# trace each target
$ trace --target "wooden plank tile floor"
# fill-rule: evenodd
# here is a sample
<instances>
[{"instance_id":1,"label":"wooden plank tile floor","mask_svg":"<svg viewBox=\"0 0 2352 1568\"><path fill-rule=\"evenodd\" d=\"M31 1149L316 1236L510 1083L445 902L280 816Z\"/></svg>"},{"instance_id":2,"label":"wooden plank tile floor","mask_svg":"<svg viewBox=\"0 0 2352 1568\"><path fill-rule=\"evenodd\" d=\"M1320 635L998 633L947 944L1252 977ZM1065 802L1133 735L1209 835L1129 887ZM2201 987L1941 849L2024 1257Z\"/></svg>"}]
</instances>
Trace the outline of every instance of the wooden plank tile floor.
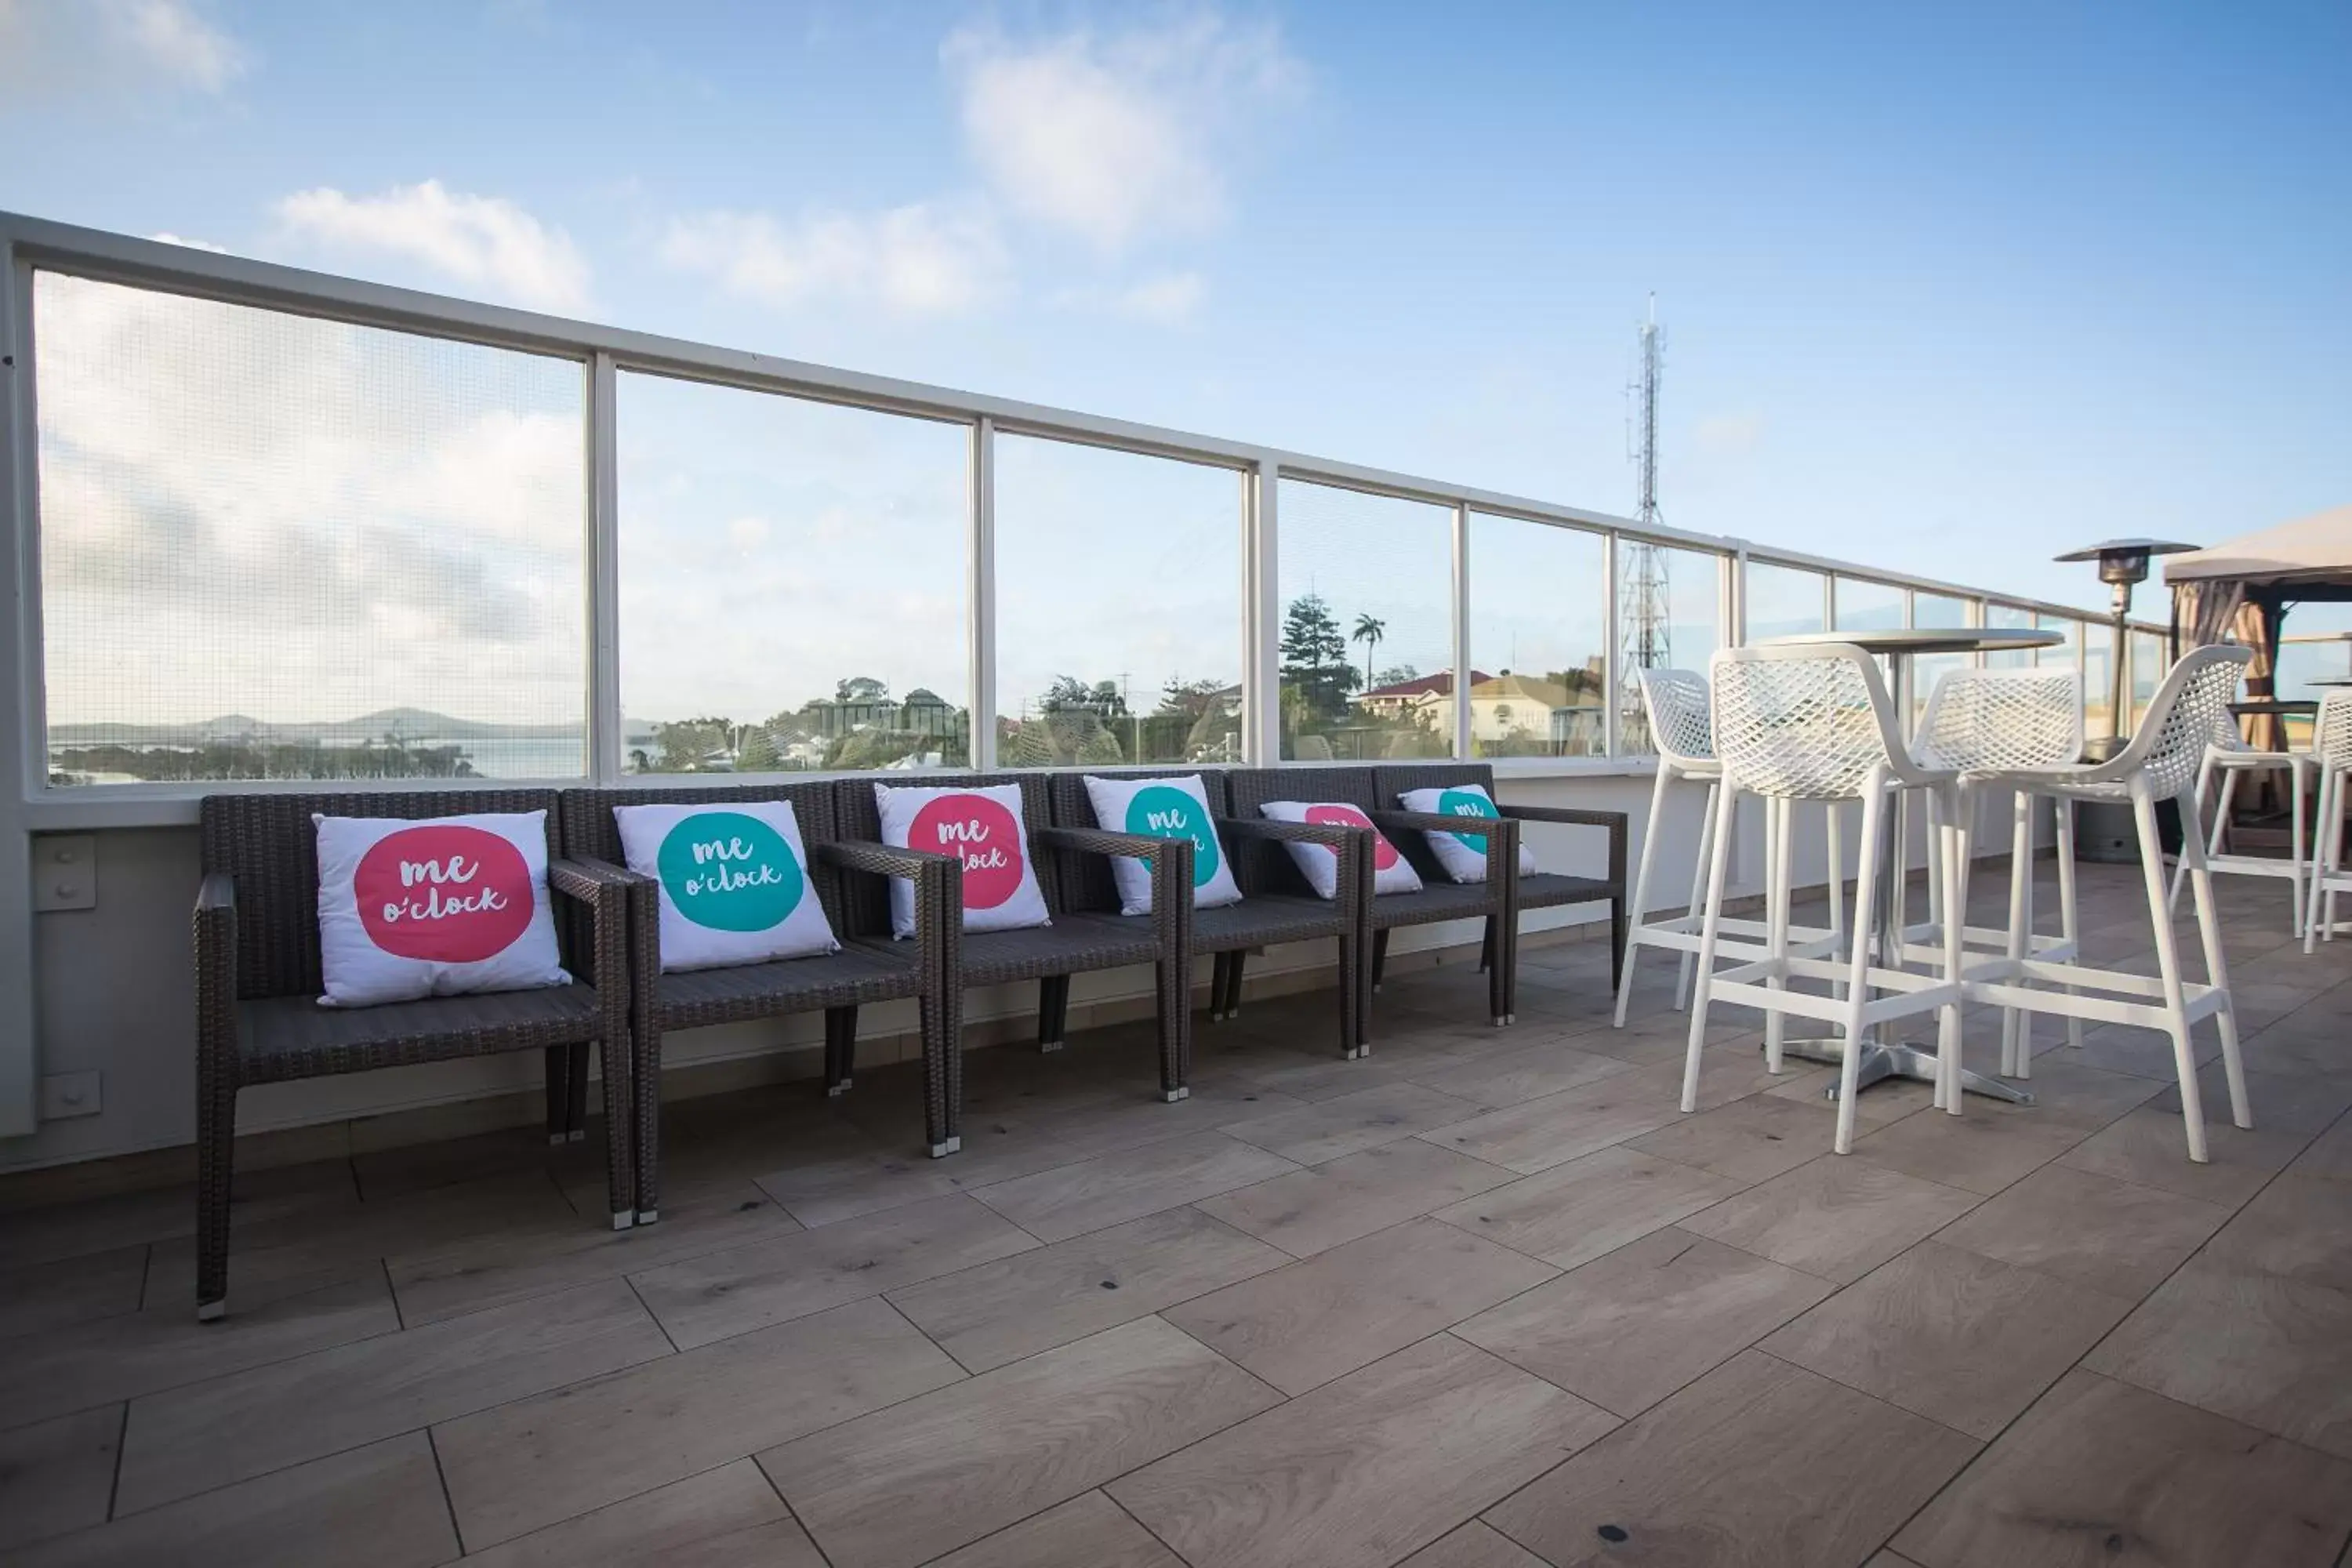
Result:
<instances>
[{"instance_id":1,"label":"wooden plank tile floor","mask_svg":"<svg viewBox=\"0 0 2352 1568\"><path fill-rule=\"evenodd\" d=\"M1053 1058L1005 1047L971 1056L967 1152L936 1163L914 1152L920 1086L911 1066L864 1070L841 1101L807 1082L670 1107L664 1223L616 1237L603 1229L596 1144L550 1152L528 1129L241 1176L229 1319L192 1321L193 1194L167 1190L34 1207L0 1185L0 1563L676 1564L694 1568L1180 1568L1738 1564L1773 1568L2032 1568L2086 1563L2352 1568L2352 941L2305 956L2284 937L2283 885L2223 881L2258 1131L2231 1129L2210 1026L2197 1037L2215 1161L2188 1165L2165 1042L2147 1030L2036 1028L2038 1106L1934 1112L1917 1085L1874 1091L1853 1157L1832 1157L1821 1068L1761 1073L1752 1013L1718 1012L1695 1117L1675 1104L1686 1016L1671 1010L1672 963L1650 957L1626 1030L1610 1027L1601 943L1528 950L1516 1027L1484 1028L1484 984L1465 961L1391 977L1368 1060L1324 1056L1328 994L1251 998L1238 1020L1200 1025L1195 1098L1161 1106L1146 1029L1094 1030ZM2145 959L2149 944L2137 869L2085 867L2083 923L2103 952ZM1970 1060L1990 1066L1999 1016L1969 1017ZM1979 877L1979 924L2001 919L2004 877Z\"/></svg>"}]
</instances>

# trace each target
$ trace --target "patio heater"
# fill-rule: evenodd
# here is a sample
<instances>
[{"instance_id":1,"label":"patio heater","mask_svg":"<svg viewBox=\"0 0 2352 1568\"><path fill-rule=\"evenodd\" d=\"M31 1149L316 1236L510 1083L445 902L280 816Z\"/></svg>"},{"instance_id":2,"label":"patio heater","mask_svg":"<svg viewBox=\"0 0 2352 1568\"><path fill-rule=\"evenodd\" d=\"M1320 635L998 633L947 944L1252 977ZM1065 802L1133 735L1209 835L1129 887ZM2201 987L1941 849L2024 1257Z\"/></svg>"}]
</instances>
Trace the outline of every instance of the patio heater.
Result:
<instances>
[{"instance_id":1,"label":"patio heater","mask_svg":"<svg viewBox=\"0 0 2352 1568\"><path fill-rule=\"evenodd\" d=\"M2053 557L2059 563L2096 562L2100 581L2110 585L2112 595L2107 721L2105 735L2086 737L2085 760L2101 761L2112 756L2124 746L2129 688L2126 670L2129 612L2135 586L2148 578L2152 556L2187 552L2198 547L2183 542L2137 538L2112 540ZM2128 805L2086 801L2077 806L2077 852L2083 859L2113 863L2131 863L2137 858L2136 830Z\"/></svg>"}]
</instances>

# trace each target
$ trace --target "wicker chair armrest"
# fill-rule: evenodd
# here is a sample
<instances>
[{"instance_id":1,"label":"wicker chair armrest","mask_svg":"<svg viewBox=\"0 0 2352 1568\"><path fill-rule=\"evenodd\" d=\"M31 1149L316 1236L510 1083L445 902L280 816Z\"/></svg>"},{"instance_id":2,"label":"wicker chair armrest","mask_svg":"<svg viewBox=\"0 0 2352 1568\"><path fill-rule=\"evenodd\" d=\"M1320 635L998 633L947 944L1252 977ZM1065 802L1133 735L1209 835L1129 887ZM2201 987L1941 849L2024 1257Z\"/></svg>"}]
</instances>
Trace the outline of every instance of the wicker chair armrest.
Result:
<instances>
[{"instance_id":1,"label":"wicker chair armrest","mask_svg":"<svg viewBox=\"0 0 2352 1568\"><path fill-rule=\"evenodd\" d=\"M576 900L594 910L600 909L610 889L613 896L625 897L631 887L637 884L651 885L650 879L603 860L586 856L551 859L548 868L548 881L551 891Z\"/></svg>"},{"instance_id":2,"label":"wicker chair armrest","mask_svg":"<svg viewBox=\"0 0 2352 1568\"><path fill-rule=\"evenodd\" d=\"M956 985L962 924L961 861L958 856L893 847L867 839L826 840L813 847L815 856L847 871L908 879L914 884L916 929L913 939L919 962L933 995L951 994Z\"/></svg>"},{"instance_id":3,"label":"wicker chair armrest","mask_svg":"<svg viewBox=\"0 0 2352 1568\"><path fill-rule=\"evenodd\" d=\"M814 846L814 856L844 869L887 877L919 879L926 875L929 865L955 862L953 857L937 853L898 847L868 840L828 840Z\"/></svg>"},{"instance_id":4,"label":"wicker chair armrest","mask_svg":"<svg viewBox=\"0 0 2352 1568\"><path fill-rule=\"evenodd\" d=\"M1456 815L1381 809L1367 813L1370 819L1383 831L1435 832L1497 836L1494 830L1500 829L1500 836L1517 839L1517 825L1507 816L1500 818L1469 817Z\"/></svg>"},{"instance_id":5,"label":"wicker chair armrest","mask_svg":"<svg viewBox=\"0 0 2352 1568\"><path fill-rule=\"evenodd\" d=\"M590 910L591 982L596 986L606 1015L603 1026L608 1029L624 1028L629 997L642 988L648 996L658 961L657 942L632 942L633 889L654 889L655 882L606 862L586 858L551 858L547 868L550 891L577 900Z\"/></svg>"},{"instance_id":6,"label":"wicker chair armrest","mask_svg":"<svg viewBox=\"0 0 2352 1568\"><path fill-rule=\"evenodd\" d=\"M1516 888L1517 866L1518 823L1509 817L1466 817L1456 815L1376 809L1367 815L1382 830L1433 832L1477 835L1486 838L1485 879L1489 888Z\"/></svg>"},{"instance_id":7,"label":"wicker chair armrest","mask_svg":"<svg viewBox=\"0 0 2352 1568\"><path fill-rule=\"evenodd\" d=\"M1295 823L1269 819L1222 818L1217 821L1220 830L1235 837L1256 837L1285 843L1294 842L1316 844L1344 853L1356 838L1364 835L1362 828L1339 824Z\"/></svg>"},{"instance_id":8,"label":"wicker chair armrest","mask_svg":"<svg viewBox=\"0 0 2352 1568\"><path fill-rule=\"evenodd\" d=\"M233 1001L236 994L237 933L235 877L227 872L213 872L203 878L193 912L193 932L195 962L200 980L216 984L218 995Z\"/></svg>"},{"instance_id":9,"label":"wicker chair armrest","mask_svg":"<svg viewBox=\"0 0 2352 1568\"><path fill-rule=\"evenodd\" d=\"M195 913L200 916L215 911L224 911L233 914L236 907L236 887L234 875L225 872L212 872L202 879L194 909Z\"/></svg>"},{"instance_id":10,"label":"wicker chair armrest","mask_svg":"<svg viewBox=\"0 0 2352 1568\"><path fill-rule=\"evenodd\" d=\"M1049 826L1032 829L1032 838L1042 847L1076 853L1158 859L1162 849L1174 840L1154 836L1073 827ZM1183 840L1189 855L1190 840Z\"/></svg>"},{"instance_id":11,"label":"wicker chair armrest","mask_svg":"<svg viewBox=\"0 0 2352 1568\"><path fill-rule=\"evenodd\" d=\"M1611 885L1621 889L1625 887L1628 860L1629 820L1626 813L1584 808L1544 806L1504 805L1499 807L1506 817L1547 823L1604 827L1609 835L1607 879Z\"/></svg>"},{"instance_id":12,"label":"wicker chair armrest","mask_svg":"<svg viewBox=\"0 0 2352 1568\"><path fill-rule=\"evenodd\" d=\"M1625 813L1593 809L1549 806L1535 806L1504 804L1497 806L1504 817L1539 822L1599 826L1622 831L1627 826L1629 818Z\"/></svg>"}]
</instances>

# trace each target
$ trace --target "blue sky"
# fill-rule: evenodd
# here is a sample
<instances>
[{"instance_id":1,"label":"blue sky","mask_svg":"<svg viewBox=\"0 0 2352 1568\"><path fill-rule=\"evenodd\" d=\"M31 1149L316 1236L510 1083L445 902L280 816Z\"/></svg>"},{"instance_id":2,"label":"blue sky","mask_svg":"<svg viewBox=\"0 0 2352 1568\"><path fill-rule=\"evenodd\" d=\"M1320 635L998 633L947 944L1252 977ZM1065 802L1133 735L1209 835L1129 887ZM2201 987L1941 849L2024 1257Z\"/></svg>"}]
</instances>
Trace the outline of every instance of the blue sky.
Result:
<instances>
[{"instance_id":1,"label":"blue sky","mask_svg":"<svg viewBox=\"0 0 2352 1568\"><path fill-rule=\"evenodd\" d=\"M1669 332L1662 490L1668 522L2085 605L2104 602L2086 572L2047 556L2116 533L2212 541L2352 498L2352 7L2326 5L1901 7L1278 5L234 4L226 0L0 0L0 206L694 337L1249 439L1609 510L1631 510L1622 391L1644 295L1654 289Z\"/></svg>"}]
</instances>

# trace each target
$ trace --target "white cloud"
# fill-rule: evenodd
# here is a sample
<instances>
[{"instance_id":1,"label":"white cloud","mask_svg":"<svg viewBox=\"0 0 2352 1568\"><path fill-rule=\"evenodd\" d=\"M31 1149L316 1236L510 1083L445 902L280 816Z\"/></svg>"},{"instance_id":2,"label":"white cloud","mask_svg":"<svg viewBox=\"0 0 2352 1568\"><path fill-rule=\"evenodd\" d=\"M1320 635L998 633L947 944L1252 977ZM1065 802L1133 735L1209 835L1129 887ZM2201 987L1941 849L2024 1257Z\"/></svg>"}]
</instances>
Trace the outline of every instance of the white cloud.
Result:
<instances>
[{"instance_id":1,"label":"white cloud","mask_svg":"<svg viewBox=\"0 0 2352 1568\"><path fill-rule=\"evenodd\" d=\"M1206 300L1207 280L1196 271L1180 271L1154 275L1118 288L1073 288L1055 294L1054 302L1064 308L1083 312L1118 316L1161 325L1178 325L1192 320Z\"/></svg>"},{"instance_id":2,"label":"white cloud","mask_svg":"<svg viewBox=\"0 0 2352 1568\"><path fill-rule=\"evenodd\" d=\"M963 29L949 37L942 55L958 78L967 146L991 187L1011 209L1078 235L1109 254L1151 234L1198 232L1221 221L1229 204L1218 155L1230 140L1247 132L1262 109L1293 93L1303 75L1272 26L1239 27L1205 10L1165 27L1102 35L1084 30L1040 41L1014 41L992 29Z\"/></svg>"},{"instance_id":3,"label":"white cloud","mask_svg":"<svg viewBox=\"0 0 2352 1568\"><path fill-rule=\"evenodd\" d=\"M247 68L247 50L186 0L0 0L0 87L32 96L60 97L92 91L144 89L159 80L206 93L219 93Z\"/></svg>"},{"instance_id":4,"label":"white cloud","mask_svg":"<svg viewBox=\"0 0 2352 1568\"><path fill-rule=\"evenodd\" d=\"M231 254L227 247L201 239L184 237L167 231L160 231L147 237L153 241L220 254Z\"/></svg>"},{"instance_id":5,"label":"white cloud","mask_svg":"<svg viewBox=\"0 0 2352 1568\"><path fill-rule=\"evenodd\" d=\"M448 277L518 303L551 310L579 310L589 300L589 268L568 236L503 198L450 191L430 178L415 185L394 187L375 196L352 196L330 186L288 195L277 205L277 215L289 234L334 250L374 250L417 261Z\"/></svg>"},{"instance_id":6,"label":"white cloud","mask_svg":"<svg viewBox=\"0 0 2352 1568\"><path fill-rule=\"evenodd\" d=\"M1005 284L1006 257L992 215L975 204L924 203L869 215L823 212L789 223L762 213L715 212L675 219L663 241L662 255L672 267L713 277L733 293L784 309L827 300L877 305L893 315L938 316L971 312L1001 294Z\"/></svg>"}]
</instances>

